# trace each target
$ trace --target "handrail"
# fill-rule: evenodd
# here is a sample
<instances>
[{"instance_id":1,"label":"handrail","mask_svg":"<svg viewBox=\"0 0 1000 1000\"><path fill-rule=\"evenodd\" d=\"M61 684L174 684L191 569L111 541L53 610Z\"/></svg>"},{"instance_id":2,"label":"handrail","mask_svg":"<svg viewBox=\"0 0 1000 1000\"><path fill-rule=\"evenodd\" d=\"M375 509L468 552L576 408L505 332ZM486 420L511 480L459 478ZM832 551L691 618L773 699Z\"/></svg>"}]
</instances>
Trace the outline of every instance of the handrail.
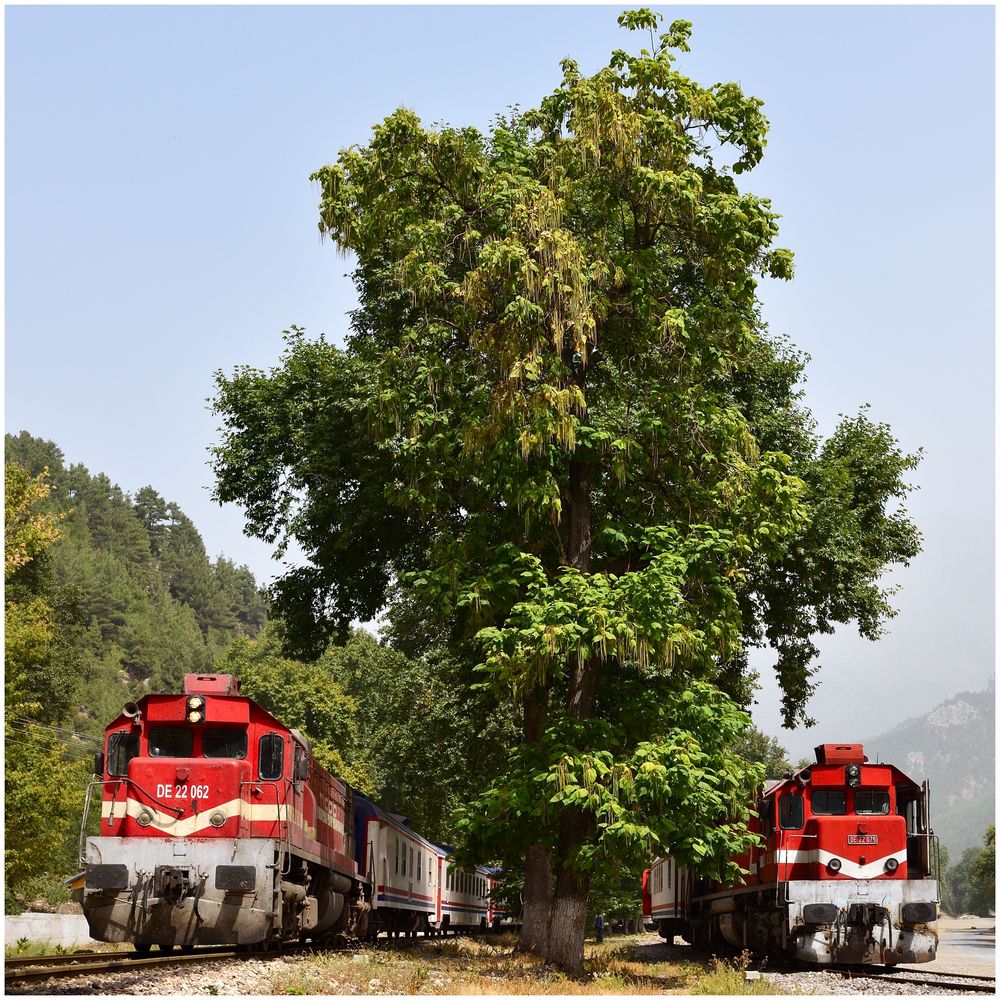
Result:
<instances>
[{"instance_id":1,"label":"handrail","mask_svg":"<svg viewBox=\"0 0 1000 1000\"><path fill-rule=\"evenodd\" d=\"M287 779L274 779L240 780L240 801L243 802L243 786L272 786L275 790L277 816L278 834L277 839L281 845L279 851L279 861L275 864L281 876L289 874L291 867L290 820L289 806L286 795L284 803L279 794L283 785L287 783ZM281 815L281 809L284 805L285 816L283 821ZM284 822L284 837L282 838L281 822ZM239 828L237 828L237 839L239 836Z\"/></svg>"},{"instance_id":2,"label":"handrail","mask_svg":"<svg viewBox=\"0 0 1000 1000\"><path fill-rule=\"evenodd\" d=\"M86 864L85 845L87 824L92 803L92 795L94 787L108 785L116 785L115 791L111 799L112 810L108 820L110 826L114 817L114 805L117 801L117 791L119 786L126 786L126 793L123 802L127 800L127 786L131 785L162 809L174 812L179 816L183 814L183 809L161 802L130 777L124 775L106 779L97 779L89 781L86 792L78 846L80 864Z\"/></svg>"},{"instance_id":3,"label":"handrail","mask_svg":"<svg viewBox=\"0 0 1000 1000\"><path fill-rule=\"evenodd\" d=\"M815 833L806 833L804 829L800 830L787 830L778 826L779 833L776 862L779 874L782 868L781 853L784 848L785 836L796 837L803 839L818 839L819 835ZM784 879L776 878L776 893L775 902L780 905L788 902L787 886L790 881L790 874L791 862L786 865L786 874Z\"/></svg>"},{"instance_id":4,"label":"handrail","mask_svg":"<svg viewBox=\"0 0 1000 1000\"><path fill-rule=\"evenodd\" d=\"M89 820L93 789L97 786L103 787L106 783L118 786L126 785L127 778L117 777L113 779L103 779L91 780L88 784L86 791L78 847L79 860L81 864L86 864L85 845L87 824ZM111 824L114 814L114 804L117 800L117 786L111 800L112 806L112 811L109 817L109 825Z\"/></svg>"},{"instance_id":5,"label":"handrail","mask_svg":"<svg viewBox=\"0 0 1000 1000\"><path fill-rule=\"evenodd\" d=\"M125 775L121 780L131 784L160 808L176 813L178 817L182 816L184 811L182 807L172 806L160 801L147 791L133 779Z\"/></svg>"}]
</instances>

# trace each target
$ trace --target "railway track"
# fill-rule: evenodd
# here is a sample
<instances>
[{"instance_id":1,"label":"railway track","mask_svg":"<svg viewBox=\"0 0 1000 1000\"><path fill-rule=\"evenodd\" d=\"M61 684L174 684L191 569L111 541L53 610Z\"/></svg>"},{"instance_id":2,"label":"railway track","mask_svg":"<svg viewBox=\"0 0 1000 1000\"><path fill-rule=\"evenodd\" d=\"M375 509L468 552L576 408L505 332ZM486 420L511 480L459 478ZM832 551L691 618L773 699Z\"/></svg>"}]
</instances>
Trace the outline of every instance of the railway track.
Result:
<instances>
[{"instance_id":1,"label":"railway track","mask_svg":"<svg viewBox=\"0 0 1000 1000\"><path fill-rule=\"evenodd\" d=\"M901 984L933 986L938 989L959 990L996 994L995 977L963 974L930 970L858 968L851 969L829 969L845 979L868 979Z\"/></svg>"},{"instance_id":2,"label":"railway track","mask_svg":"<svg viewBox=\"0 0 1000 1000\"><path fill-rule=\"evenodd\" d=\"M257 958L279 954L275 951L248 951L226 947L222 948L200 948L191 952L175 952L152 955L129 952L67 954L5 959L4 966L5 985L36 981L51 977L69 977L99 972L117 972L233 958ZM286 948L281 954L289 953Z\"/></svg>"}]
</instances>

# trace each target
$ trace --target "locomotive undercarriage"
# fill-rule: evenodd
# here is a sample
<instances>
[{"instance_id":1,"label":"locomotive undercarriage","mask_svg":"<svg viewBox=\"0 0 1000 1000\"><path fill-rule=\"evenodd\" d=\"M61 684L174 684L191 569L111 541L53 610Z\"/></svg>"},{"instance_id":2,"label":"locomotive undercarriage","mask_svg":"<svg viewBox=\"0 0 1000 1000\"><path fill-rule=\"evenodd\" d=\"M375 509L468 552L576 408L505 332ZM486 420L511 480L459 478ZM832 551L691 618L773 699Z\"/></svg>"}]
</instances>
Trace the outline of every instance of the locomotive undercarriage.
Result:
<instances>
[{"instance_id":1,"label":"locomotive undercarriage","mask_svg":"<svg viewBox=\"0 0 1000 1000\"><path fill-rule=\"evenodd\" d=\"M139 948L224 944L253 945L322 937L343 931L363 937L369 911L353 880L284 851L282 842L263 838L201 840L97 837L88 839L81 904L93 939L111 942L132 942Z\"/></svg>"},{"instance_id":2,"label":"locomotive undercarriage","mask_svg":"<svg viewBox=\"0 0 1000 1000\"><path fill-rule=\"evenodd\" d=\"M937 947L937 912L938 886L935 880L857 880L853 881L804 881L788 883L789 936L793 955L803 961L830 964L913 964L935 960Z\"/></svg>"},{"instance_id":3,"label":"locomotive undercarriage","mask_svg":"<svg viewBox=\"0 0 1000 1000\"><path fill-rule=\"evenodd\" d=\"M937 946L937 883L930 880L894 881L887 880L827 881L793 881L764 889L699 899L693 906L689 930L674 926L660 929L691 936L692 944L707 949L720 947L820 964L911 964L933 961Z\"/></svg>"}]
</instances>

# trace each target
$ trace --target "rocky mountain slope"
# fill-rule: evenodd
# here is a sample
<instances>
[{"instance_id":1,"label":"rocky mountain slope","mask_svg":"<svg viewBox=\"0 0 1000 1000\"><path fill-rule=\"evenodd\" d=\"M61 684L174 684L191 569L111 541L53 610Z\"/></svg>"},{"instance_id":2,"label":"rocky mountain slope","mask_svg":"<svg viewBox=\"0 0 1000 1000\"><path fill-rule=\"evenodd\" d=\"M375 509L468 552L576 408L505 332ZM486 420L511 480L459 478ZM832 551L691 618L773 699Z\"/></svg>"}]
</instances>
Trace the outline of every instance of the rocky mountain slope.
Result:
<instances>
[{"instance_id":1,"label":"rocky mountain slope","mask_svg":"<svg viewBox=\"0 0 1000 1000\"><path fill-rule=\"evenodd\" d=\"M891 761L916 780L930 779L933 828L955 862L967 846L981 846L984 830L995 819L995 686L992 680L986 689L978 692L963 692L943 702L925 715L907 720L881 735L864 741L865 751L870 760Z\"/></svg>"}]
</instances>

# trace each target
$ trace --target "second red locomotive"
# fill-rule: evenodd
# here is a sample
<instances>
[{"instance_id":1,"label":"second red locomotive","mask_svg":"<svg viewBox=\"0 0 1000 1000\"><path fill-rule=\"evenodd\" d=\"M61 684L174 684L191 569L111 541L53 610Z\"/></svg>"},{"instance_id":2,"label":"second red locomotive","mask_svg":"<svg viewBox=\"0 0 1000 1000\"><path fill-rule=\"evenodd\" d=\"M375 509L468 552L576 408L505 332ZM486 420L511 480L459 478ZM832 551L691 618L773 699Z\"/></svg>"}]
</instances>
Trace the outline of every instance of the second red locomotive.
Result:
<instances>
[{"instance_id":1,"label":"second red locomotive","mask_svg":"<svg viewBox=\"0 0 1000 1000\"><path fill-rule=\"evenodd\" d=\"M860 744L824 744L816 748L816 762L768 785L759 796L751 829L760 835L762 845L735 859L746 874L738 883L722 884L696 878L668 857L657 861L644 876L644 909L666 939L678 934L698 946L742 949L823 964L887 964L931 962L936 956L939 893L934 835L930 828L928 783L918 784L891 764L870 764Z\"/></svg>"}]
</instances>

